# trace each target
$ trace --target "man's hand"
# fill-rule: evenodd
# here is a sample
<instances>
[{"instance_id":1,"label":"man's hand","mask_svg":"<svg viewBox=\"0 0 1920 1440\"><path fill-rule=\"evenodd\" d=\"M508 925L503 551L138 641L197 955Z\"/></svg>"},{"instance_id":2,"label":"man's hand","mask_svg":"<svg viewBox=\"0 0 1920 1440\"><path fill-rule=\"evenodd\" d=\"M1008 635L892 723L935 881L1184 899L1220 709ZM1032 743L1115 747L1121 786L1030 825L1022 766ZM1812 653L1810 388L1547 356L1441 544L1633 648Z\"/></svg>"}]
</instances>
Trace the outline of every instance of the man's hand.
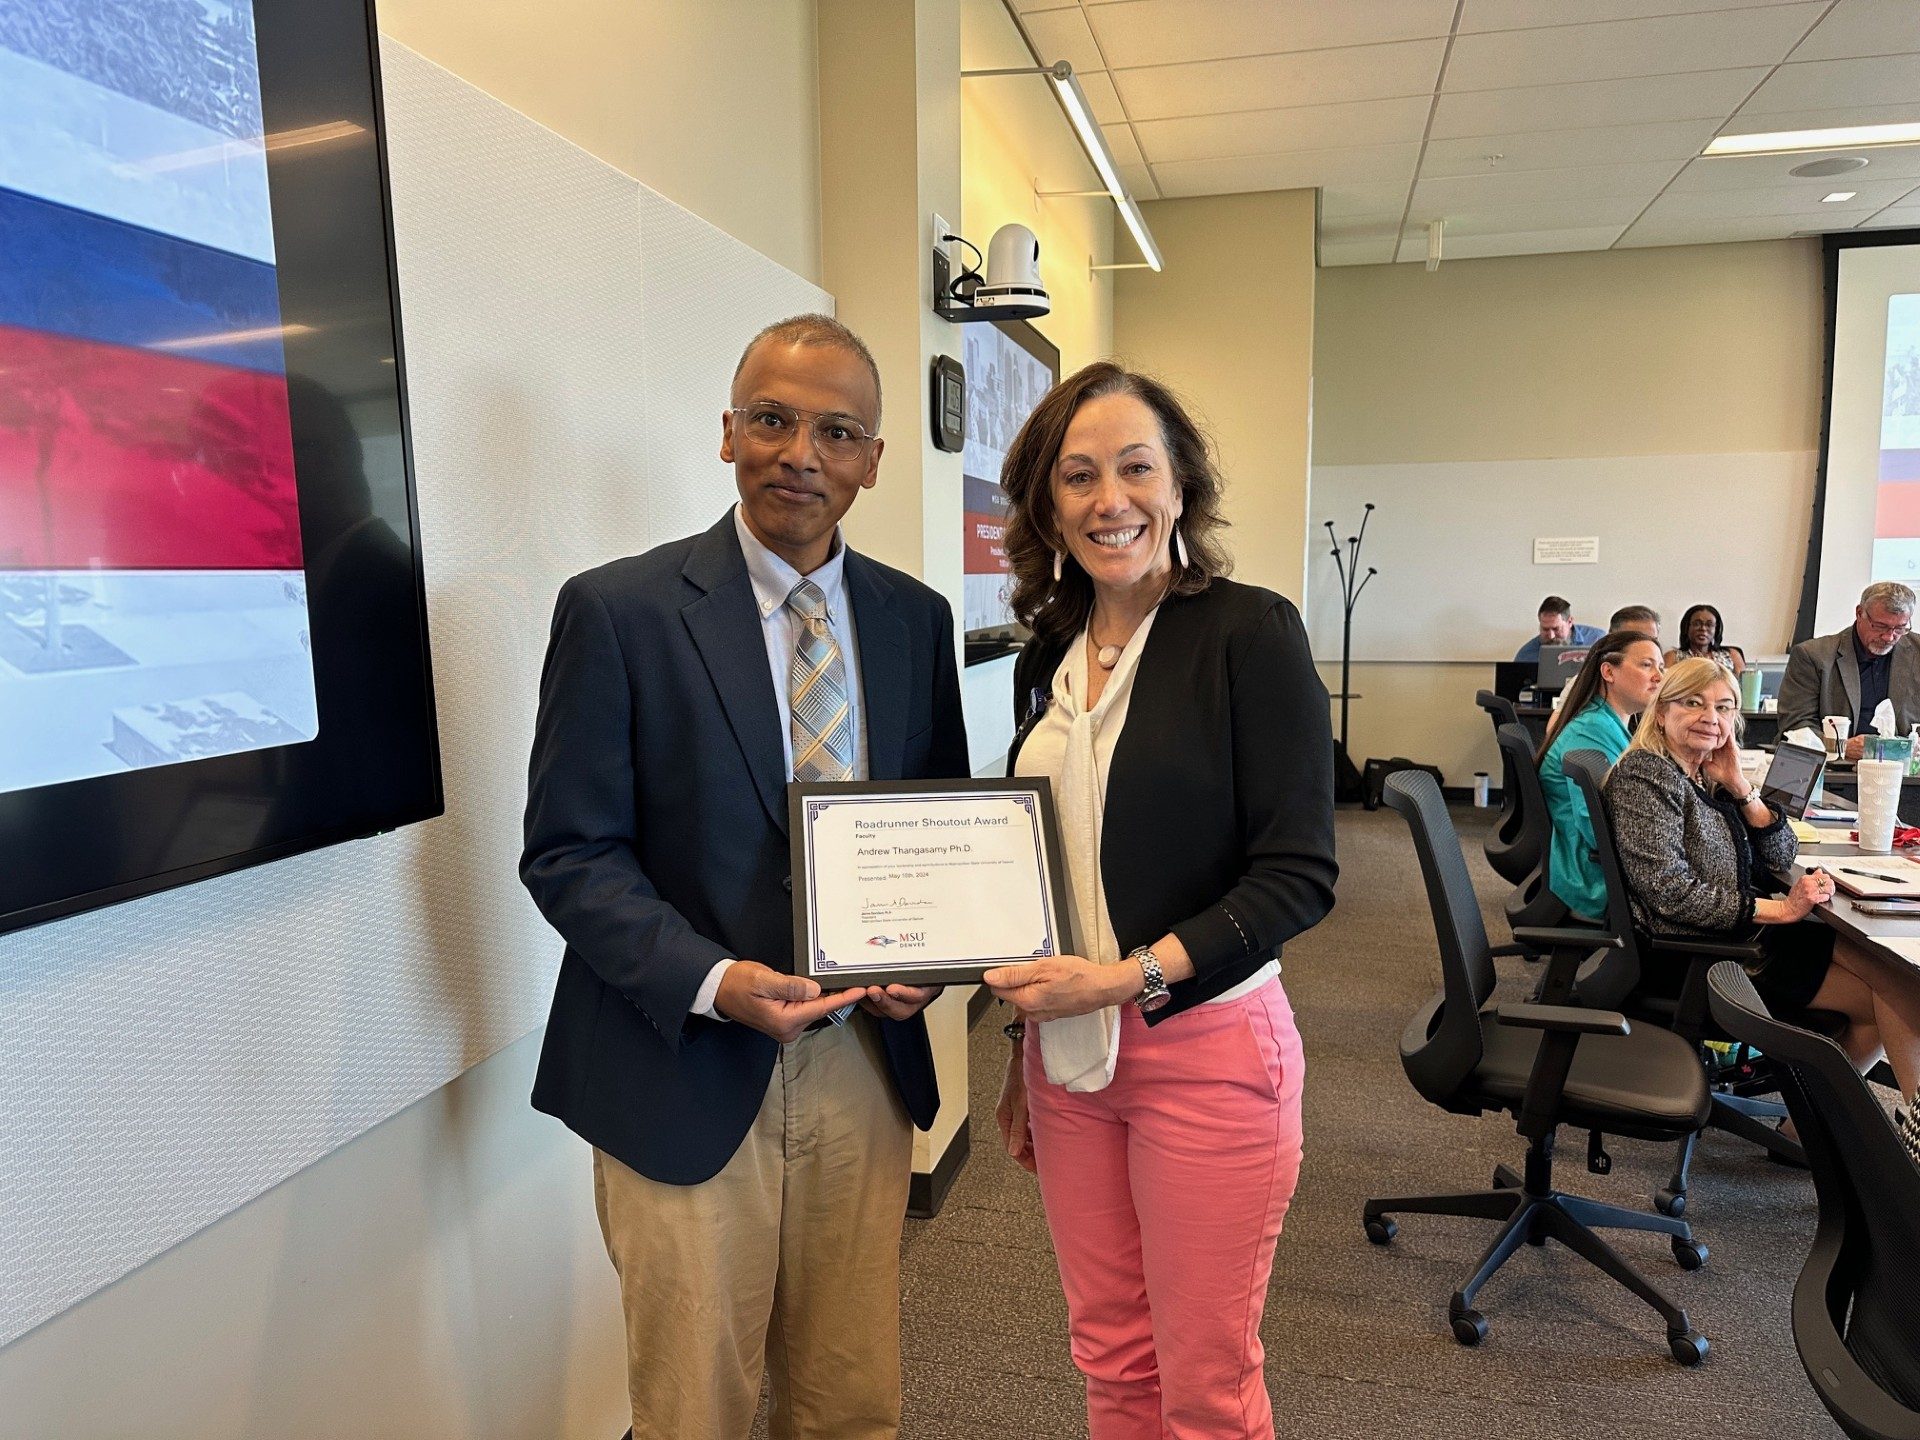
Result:
<instances>
[{"instance_id":1,"label":"man's hand","mask_svg":"<svg viewBox=\"0 0 1920 1440\"><path fill-rule=\"evenodd\" d=\"M794 1042L810 1025L846 1004L864 1000L869 993L863 986L827 994L811 979L781 973L757 962L737 961L725 971L715 998L715 1009L730 1020L765 1033L783 1044Z\"/></svg>"},{"instance_id":2,"label":"man's hand","mask_svg":"<svg viewBox=\"0 0 1920 1440\"><path fill-rule=\"evenodd\" d=\"M941 987L891 984L885 987L870 987L865 998L859 1002L862 1009L877 1017L892 1020L906 1020L918 1013L938 995Z\"/></svg>"},{"instance_id":3,"label":"man's hand","mask_svg":"<svg viewBox=\"0 0 1920 1440\"><path fill-rule=\"evenodd\" d=\"M1864 735L1853 735L1846 741L1843 759L1856 763L1864 757Z\"/></svg>"}]
</instances>

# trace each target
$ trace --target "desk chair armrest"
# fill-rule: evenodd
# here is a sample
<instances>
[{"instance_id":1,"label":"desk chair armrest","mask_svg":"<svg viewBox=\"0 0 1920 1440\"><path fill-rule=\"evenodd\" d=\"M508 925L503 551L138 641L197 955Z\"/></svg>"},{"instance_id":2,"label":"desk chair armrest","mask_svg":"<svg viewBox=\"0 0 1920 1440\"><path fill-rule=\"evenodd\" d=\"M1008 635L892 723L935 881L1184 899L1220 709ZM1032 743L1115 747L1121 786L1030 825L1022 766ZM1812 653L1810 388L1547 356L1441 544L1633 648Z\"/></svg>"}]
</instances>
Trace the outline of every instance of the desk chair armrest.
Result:
<instances>
[{"instance_id":1,"label":"desk chair armrest","mask_svg":"<svg viewBox=\"0 0 1920 1440\"><path fill-rule=\"evenodd\" d=\"M1757 939L1731 942L1679 935L1665 936L1655 935L1651 937L1651 947L1655 952L1690 955L1706 959L1731 959L1745 961L1757 960L1763 957L1764 951Z\"/></svg>"},{"instance_id":2,"label":"desk chair armrest","mask_svg":"<svg viewBox=\"0 0 1920 1440\"><path fill-rule=\"evenodd\" d=\"M1583 947L1589 950L1608 948L1622 948L1623 942L1619 937L1601 928L1571 927L1523 927L1514 927L1511 932L1517 944L1535 950L1542 951L1564 947Z\"/></svg>"},{"instance_id":3,"label":"desk chair armrest","mask_svg":"<svg viewBox=\"0 0 1920 1440\"><path fill-rule=\"evenodd\" d=\"M1608 1034L1625 1037L1632 1031L1629 1022L1621 1013L1571 1006L1510 1002L1497 1006L1495 1013L1500 1023L1523 1028L1531 1028L1574 1034Z\"/></svg>"}]
</instances>

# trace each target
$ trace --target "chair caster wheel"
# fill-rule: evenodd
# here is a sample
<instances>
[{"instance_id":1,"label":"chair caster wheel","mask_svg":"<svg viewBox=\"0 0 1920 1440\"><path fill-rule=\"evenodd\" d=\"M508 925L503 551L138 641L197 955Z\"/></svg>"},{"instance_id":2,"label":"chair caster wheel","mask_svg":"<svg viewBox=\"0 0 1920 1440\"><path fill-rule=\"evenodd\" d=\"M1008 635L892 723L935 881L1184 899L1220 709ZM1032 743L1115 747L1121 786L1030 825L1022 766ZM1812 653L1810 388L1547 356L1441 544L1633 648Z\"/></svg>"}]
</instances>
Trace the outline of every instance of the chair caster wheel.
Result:
<instances>
[{"instance_id":1,"label":"chair caster wheel","mask_svg":"<svg viewBox=\"0 0 1920 1440\"><path fill-rule=\"evenodd\" d=\"M1689 1330L1678 1334L1668 1334L1670 1353L1678 1363L1687 1367L1695 1367L1703 1363L1709 1352L1709 1343L1705 1337L1697 1332Z\"/></svg>"},{"instance_id":2,"label":"chair caster wheel","mask_svg":"<svg viewBox=\"0 0 1920 1440\"><path fill-rule=\"evenodd\" d=\"M1667 1188L1663 1188L1656 1192L1654 1199L1655 1207L1658 1212L1677 1219L1685 1214L1687 1203L1686 1192Z\"/></svg>"},{"instance_id":3,"label":"chair caster wheel","mask_svg":"<svg viewBox=\"0 0 1920 1440\"><path fill-rule=\"evenodd\" d=\"M1670 1244L1676 1261L1684 1271L1693 1271L1700 1269L1706 1262L1710 1253L1709 1248L1701 1242L1675 1237Z\"/></svg>"},{"instance_id":4,"label":"chair caster wheel","mask_svg":"<svg viewBox=\"0 0 1920 1440\"><path fill-rule=\"evenodd\" d=\"M1450 1317L1450 1324L1455 1341L1465 1347L1475 1347L1484 1340L1488 1332L1488 1326L1485 1317L1475 1310L1468 1309L1453 1313Z\"/></svg>"},{"instance_id":5,"label":"chair caster wheel","mask_svg":"<svg viewBox=\"0 0 1920 1440\"><path fill-rule=\"evenodd\" d=\"M1397 1225L1392 1219L1378 1218L1365 1220L1365 1229L1368 1240L1375 1245L1385 1245L1391 1242L1397 1234Z\"/></svg>"}]
</instances>

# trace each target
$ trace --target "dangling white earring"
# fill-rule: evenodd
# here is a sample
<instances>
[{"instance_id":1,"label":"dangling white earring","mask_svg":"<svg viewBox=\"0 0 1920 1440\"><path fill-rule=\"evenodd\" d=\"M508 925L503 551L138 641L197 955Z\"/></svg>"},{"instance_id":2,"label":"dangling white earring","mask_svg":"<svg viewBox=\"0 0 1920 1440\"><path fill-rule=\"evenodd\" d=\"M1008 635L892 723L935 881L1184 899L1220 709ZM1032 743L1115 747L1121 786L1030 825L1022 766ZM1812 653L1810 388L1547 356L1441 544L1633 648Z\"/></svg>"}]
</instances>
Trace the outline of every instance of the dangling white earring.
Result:
<instances>
[{"instance_id":1,"label":"dangling white earring","mask_svg":"<svg viewBox=\"0 0 1920 1440\"><path fill-rule=\"evenodd\" d=\"M1056 585L1062 581L1063 575L1063 552L1056 549L1053 553L1053 562L1052 567L1053 579Z\"/></svg>"},{"instance_id":2,"label":"dangling white earring","mask_svg":"<svg viewBox=\"0 0 1920 1440\"><path fill-rule=\"evenodd\" d=\"M1182 533L1176 524L1174 532L1174 550L1177 562L1181 569L1189 568L1189 560Z\"/></svg>"}]
</instances>

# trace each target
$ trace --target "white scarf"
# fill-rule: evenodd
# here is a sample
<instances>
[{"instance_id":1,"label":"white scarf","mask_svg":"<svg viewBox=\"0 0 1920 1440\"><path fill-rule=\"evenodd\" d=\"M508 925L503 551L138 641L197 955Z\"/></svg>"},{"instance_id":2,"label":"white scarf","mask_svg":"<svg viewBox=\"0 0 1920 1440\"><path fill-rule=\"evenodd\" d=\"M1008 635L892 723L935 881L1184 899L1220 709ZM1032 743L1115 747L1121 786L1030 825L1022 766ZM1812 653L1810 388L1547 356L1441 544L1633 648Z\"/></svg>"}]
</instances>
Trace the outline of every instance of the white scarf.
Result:
<instances>
[{"instance_id":1,"label":"white scarf","mask_svg":"<svg viewBox=\"0 0 1920 1440\"><path fill-rule=\"evenodd\" d=\"M1106 966L1122 960L1105 900L1099 863L1106 787L1096 743L1107 719L1127 698L1157 607L1135 629L1107 680L1097 705L1083 710L1079 699L1088 693L1088 642L1083 631L1054 677L1050 720L1056 730L1065 721L1064 750L1057 773L1051 774L1062 835L1076 935L1085 958ZM1085 1015L1045 1021L1039 1027L1041 1053L1048 1080L1073 1092L1103 1090L1112 1080L1117 1062L1120 1028L1118 1007L1109 1006ZM1050 747L1040 761L1051 772L1053 756ZM1106 736L1109 757L1115 736Z\"/></svg>"}]
</instances>

